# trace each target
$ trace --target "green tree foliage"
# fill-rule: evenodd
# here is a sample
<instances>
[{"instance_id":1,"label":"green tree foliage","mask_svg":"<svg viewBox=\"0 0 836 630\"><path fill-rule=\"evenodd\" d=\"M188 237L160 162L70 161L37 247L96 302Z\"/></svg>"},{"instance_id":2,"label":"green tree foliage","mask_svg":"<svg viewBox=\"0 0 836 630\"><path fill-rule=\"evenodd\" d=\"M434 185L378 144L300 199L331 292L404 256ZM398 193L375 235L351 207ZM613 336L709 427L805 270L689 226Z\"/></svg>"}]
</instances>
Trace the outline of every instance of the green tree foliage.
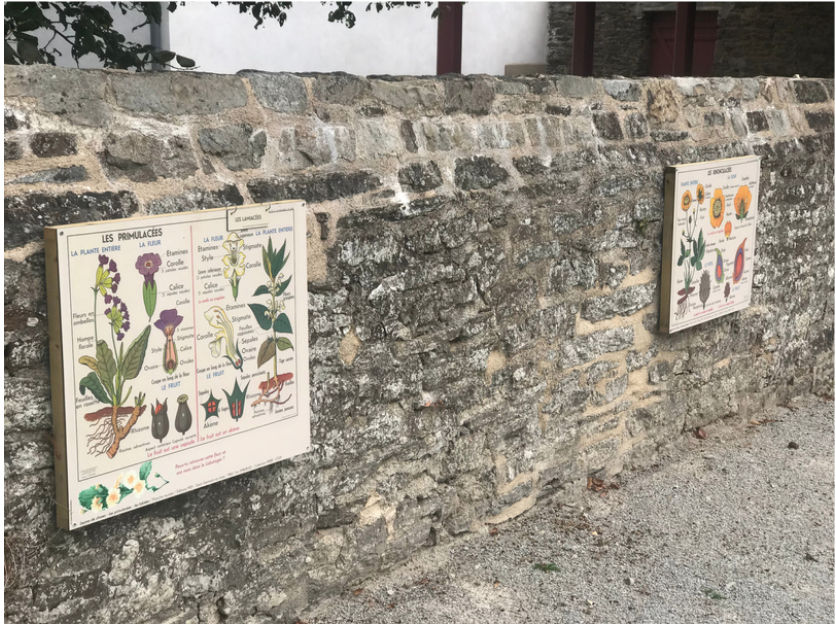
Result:
<instances>
[{"instance_id":1,"label":"green tree foliage","mask_svg":"<svg viewBox=\"0 0 836 630\"><path fill-rule=\"evenodd\" d=\"M61 54L55 44L56 40L62 40L70 45L70 55L77 65L81 57L92 53L106 68L131 69L137 71L147 70L154 64L171 68L194 68L195 61L177 53L130 41L126 35L114 29L112 12L131 13L145 19L133 31L150 24L160 25L164 9L172 13L185 2L111 2L112 8L80 2L5 2L4 8L5 39L5 64L45 64L56 65L56 56ZM255 20L254 29L269 21L284 25L293 4L289 2L227 2L238 7L240 13L249 15ZM356 22L356 15L351 9L352 2L321 2L336 8L328 13L328 21L352 28ZM365 10L379 12L395 8L429 6L432 2L376 2L367 4ZM46 32L46 43L40 43L35 31ZM438 17L437 7L431 17ZM211 2L216 6L222 2Z\"/></svg>"}]
</instances>

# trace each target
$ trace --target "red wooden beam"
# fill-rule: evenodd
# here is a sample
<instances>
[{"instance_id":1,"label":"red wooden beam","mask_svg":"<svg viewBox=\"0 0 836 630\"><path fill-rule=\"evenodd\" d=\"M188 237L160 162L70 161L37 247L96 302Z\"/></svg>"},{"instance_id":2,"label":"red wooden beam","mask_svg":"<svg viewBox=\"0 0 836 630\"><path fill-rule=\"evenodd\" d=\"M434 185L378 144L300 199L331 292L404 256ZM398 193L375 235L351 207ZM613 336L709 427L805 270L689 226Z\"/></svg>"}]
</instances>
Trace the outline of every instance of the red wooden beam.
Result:
<instances>
[{"instance_id":1,"label":"red wooden beam","mask_svg":"<svg viewBox=\"0 0 836 630\"><path fill-rule=\"evenodd\" d=\"M594 33L595 19L595 2L574 2L574 21L573 42L571 74L585 76L592 76L593 64Z\"/></svg>"},{"instance_id":2,"label":"red wooden beam","mask_svg":"<svg viewBox=\"0 0 836 630\"><path fill-rule=\"evenodd\" d=\"M676 9L674 43L673 76L691 76L693 72L693 63L696 17L696 2L678 2Z\"/></svg>"},{"instance_id":3,"label":"red wooden beam","mask_svg":"<svg viewBox=\"0 0 836 630\"><path fill-rule=\"evenodd\" d=\"M437 75L442 75L448 73L461 73L462 43L462 12L463 2L439 2L437 54Z\"/></svg>"}]
</instances>

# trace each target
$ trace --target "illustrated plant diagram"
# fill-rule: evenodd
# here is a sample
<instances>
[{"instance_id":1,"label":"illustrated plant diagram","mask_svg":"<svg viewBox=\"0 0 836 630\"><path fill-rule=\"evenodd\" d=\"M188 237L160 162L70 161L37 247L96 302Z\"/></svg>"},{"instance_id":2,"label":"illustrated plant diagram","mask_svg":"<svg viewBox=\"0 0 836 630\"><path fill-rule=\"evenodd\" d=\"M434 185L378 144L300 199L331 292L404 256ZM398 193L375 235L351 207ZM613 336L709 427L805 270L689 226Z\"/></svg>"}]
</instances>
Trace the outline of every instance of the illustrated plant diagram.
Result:
<instances>
[{"instance_id":1,"label":"illustrated plant diagram","mask_svg":"<svg viewBox=\"0 0 836 630\"><path fill-rule=\"evenodd\" d=\"M183 321L183 317L178 314L177 309L171 309L160 312L160 318L153 324L164 333L166 339L163 356L163 364L164 370L167 374L171 374L176 370L178 363L178 356L175 341L174 343L173 335L176 329Z\"/></svg>"},{"instance_id":2,"label":"illustrated plant diagram","mask_svg":"<svg viewBox=\"0 0 836 630\"><path fill-rule=\"evenodd\" d=\"M88 454L114 456L118 451L120 444L145 410L144 393L138 393L134 398L134 407L124 406L132 392L132 387L125 391L127 382L136 378L139 374L143 364L151 328L149 324L125 350L123 339L130 328L130 315L126 304L116 294L120 280L116 262L100 254L93 289L93 313L95 356L82 356L78 362L92 370L80 381L79 386L82 396L88 390L100 402L108 406L84 416L86 421L93 423L94 429L87 442ZM105 308L104 312L110 331L110 344L98 335L97 317L98 299L101 294Z\"/></svg>"},{"instance_id":3,"label":"illustrated plant diagram","mask_svg":"<svg viewBox=\"0 0 836 630\"><path fill-rule=\"evenodd\" d=\"M144 306L150 322L156 307L157 291L155 276L161 265L161 257L155 253L148 253L138 256L135 266L144 279L142 291Z\"/></svg>"},{"instance_id":4,"label":"illustrated plant diagram","mask_svg":"<svg viewBox=\"0 0 836 630\"><path fill-rule=\"evenodd\" d=\"M240 278L244 275L245 271L244 261L247 258L243 252L244 241L235 233L230 233L223 246L227 250L228 254L223 257L222 261L224 265L224 277L229 280L233 294L233 298L237 301Z\"/></svg>"},{"instance_id":5,"label":"illustrated plant diagram","mask_svg":"<svg viewBox=\"0 0 836 630\"><path fill-rule=\"evenodd\" d=\"M156 492L169 483L158 473L154 473L152 478L152 461L147 461L141 465L138 475L135 471L124 472L119 475L110 489L101 483L80 492L78 498L83 514L88 511L99 512L114 507L128 496L133 495L140 496L146 491ZM154 484L150 483L153 478Z\"/></svg>"},{"instance_id":6,"label":"illustrated plant diagram","mask_svg":"<svg viewBox=\"0 0 836 630\"><path fill-rule=\"evenodd\" d=\"M243 367L243 358L234 335L234 331L232 323L224 310L217 306L213 306L203 314L212 327L216 329L214 340L210 342L209 346L213 357L218 357L222 355L225 359L231 363L236 370L242 371Z\"/></svg>"},{"instance_id":7,"label":"illustrated plant diagram","mask_svg":"<svg viewBox=\"0 0 836 630\"><path fill-rule=\"evenodd\" d=\"M259 325L268 335L261 345L257 355L257 366L260 367L272 359L273 365L273 375L259 385L262 394L253 405L264 403L284 404L287 400L279 401L282 388L292 378L292 374L278 374L278 352L294 348L291 342L284 334L292 334L292 326L287 314L283 312L286 307L282 296L290 284L292 275L285 280L282 271L290 257L289 252L286 256L286 241L278 251L274 250L271 237L266 248L262 247L262 258L263 268L268 280L256 289L254 296L269 296L268 304L254 303L248 304Z\"/></svg>"},{"instance_id":8,"label":"illustrated plant diagram","mask_svg":"<svg viewBox=\"0 0 836 630\"><path fill-rule=\"evenodd\" d=\"M698 232L698 237L694 238L700 207L705 199L704 187L700 183L697 187L696 201L689 190L682 195L680 207L688 216L688 223L687 228L682 230L682 238L680 242L680 255L676 265L684 268L684 287L677 292L680 297L677 302L678 306L677 317L680 318L690 310L690 296L695 290L693 284L695 272L701 270L706 245L702 229Z\"/></svg>"}]
</instances>

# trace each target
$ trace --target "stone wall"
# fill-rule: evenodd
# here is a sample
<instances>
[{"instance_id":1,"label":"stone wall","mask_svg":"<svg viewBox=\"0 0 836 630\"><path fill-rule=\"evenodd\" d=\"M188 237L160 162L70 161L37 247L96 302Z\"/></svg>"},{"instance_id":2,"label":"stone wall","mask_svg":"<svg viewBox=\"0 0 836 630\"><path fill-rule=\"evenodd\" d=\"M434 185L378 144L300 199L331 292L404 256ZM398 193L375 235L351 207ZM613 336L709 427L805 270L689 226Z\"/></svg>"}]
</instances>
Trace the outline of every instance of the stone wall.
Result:
<instances>
[{"instance_id":1,"label":"stone wall","mask_svg":"<svg viewBox=\"0 0 836 630\"><path fill-rule=\"evenodd\" d=\"M742 77L762 75L788 76L834 77L834 3L817 2L800 4L793 2L698 3L697 10L718 12L718 28L712 75ZM597 3L593 60L594 76L645 76L650 72L650 53L651 20L655 12L662 10L675 11L676 3L619 3ZM574 3L554 2L549 7L549 34L547 59L550 72L567 74L571 68Z\"/></svg>"},{"instance_id":2,"label":"stone wall","mask_svg":"<svg viewBox=\"0 0 836 630\"><path fill-rule=\"evenodd\" d=\"M310 605L429 546L516 517L541 500L571 498L591 475L611 477L624 467L652 465L659 449L687 430L723 419L735 421L804 392L833 393L833 82L828 80L751 79L603 81L571 77L430 79L245 73L229 76L171 73L153 74L5 67L5 619L34 622L250 621L295 620ZM312 450L305 455L69 533L55 529L42 227L51 224L180 211L288 198L309 201L308 243L311 338ZM664 165L753 154L764 157L753 305L748 309L670 336L657 334Z\"/></svg>"}]
</instances>

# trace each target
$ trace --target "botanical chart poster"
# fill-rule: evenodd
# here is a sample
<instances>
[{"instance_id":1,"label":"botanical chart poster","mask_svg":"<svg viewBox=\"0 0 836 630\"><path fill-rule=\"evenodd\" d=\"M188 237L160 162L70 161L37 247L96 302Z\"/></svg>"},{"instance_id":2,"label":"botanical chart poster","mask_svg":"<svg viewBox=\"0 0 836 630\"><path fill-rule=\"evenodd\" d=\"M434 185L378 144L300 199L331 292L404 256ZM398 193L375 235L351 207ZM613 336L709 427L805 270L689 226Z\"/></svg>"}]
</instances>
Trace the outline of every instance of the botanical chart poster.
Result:
<instances>
[{"instance_id":1,"label":"botanical chart poster","mask_svg":"<svg viewBox=\"0 0 836 630\"><path fill-rule=\"evenodd\" d=\"M666 172L666 198L663 246L663 267L660 327L662 332L675 332L747 307L751 300L759 190L760 157L748 157L671 167Z\"/></svg>"},{"instance_id":2,"label":"botanical chart poster","mask_svg":"<svg viewBox=\"0 0 836 630\"><path fill-rule=\"evenodd\" d=\"M57 227L46 229L56 443L56 469L59 526L73 529L302 453L310 446L305 203L287 202Z\"/></svg>"}]
</instances>

